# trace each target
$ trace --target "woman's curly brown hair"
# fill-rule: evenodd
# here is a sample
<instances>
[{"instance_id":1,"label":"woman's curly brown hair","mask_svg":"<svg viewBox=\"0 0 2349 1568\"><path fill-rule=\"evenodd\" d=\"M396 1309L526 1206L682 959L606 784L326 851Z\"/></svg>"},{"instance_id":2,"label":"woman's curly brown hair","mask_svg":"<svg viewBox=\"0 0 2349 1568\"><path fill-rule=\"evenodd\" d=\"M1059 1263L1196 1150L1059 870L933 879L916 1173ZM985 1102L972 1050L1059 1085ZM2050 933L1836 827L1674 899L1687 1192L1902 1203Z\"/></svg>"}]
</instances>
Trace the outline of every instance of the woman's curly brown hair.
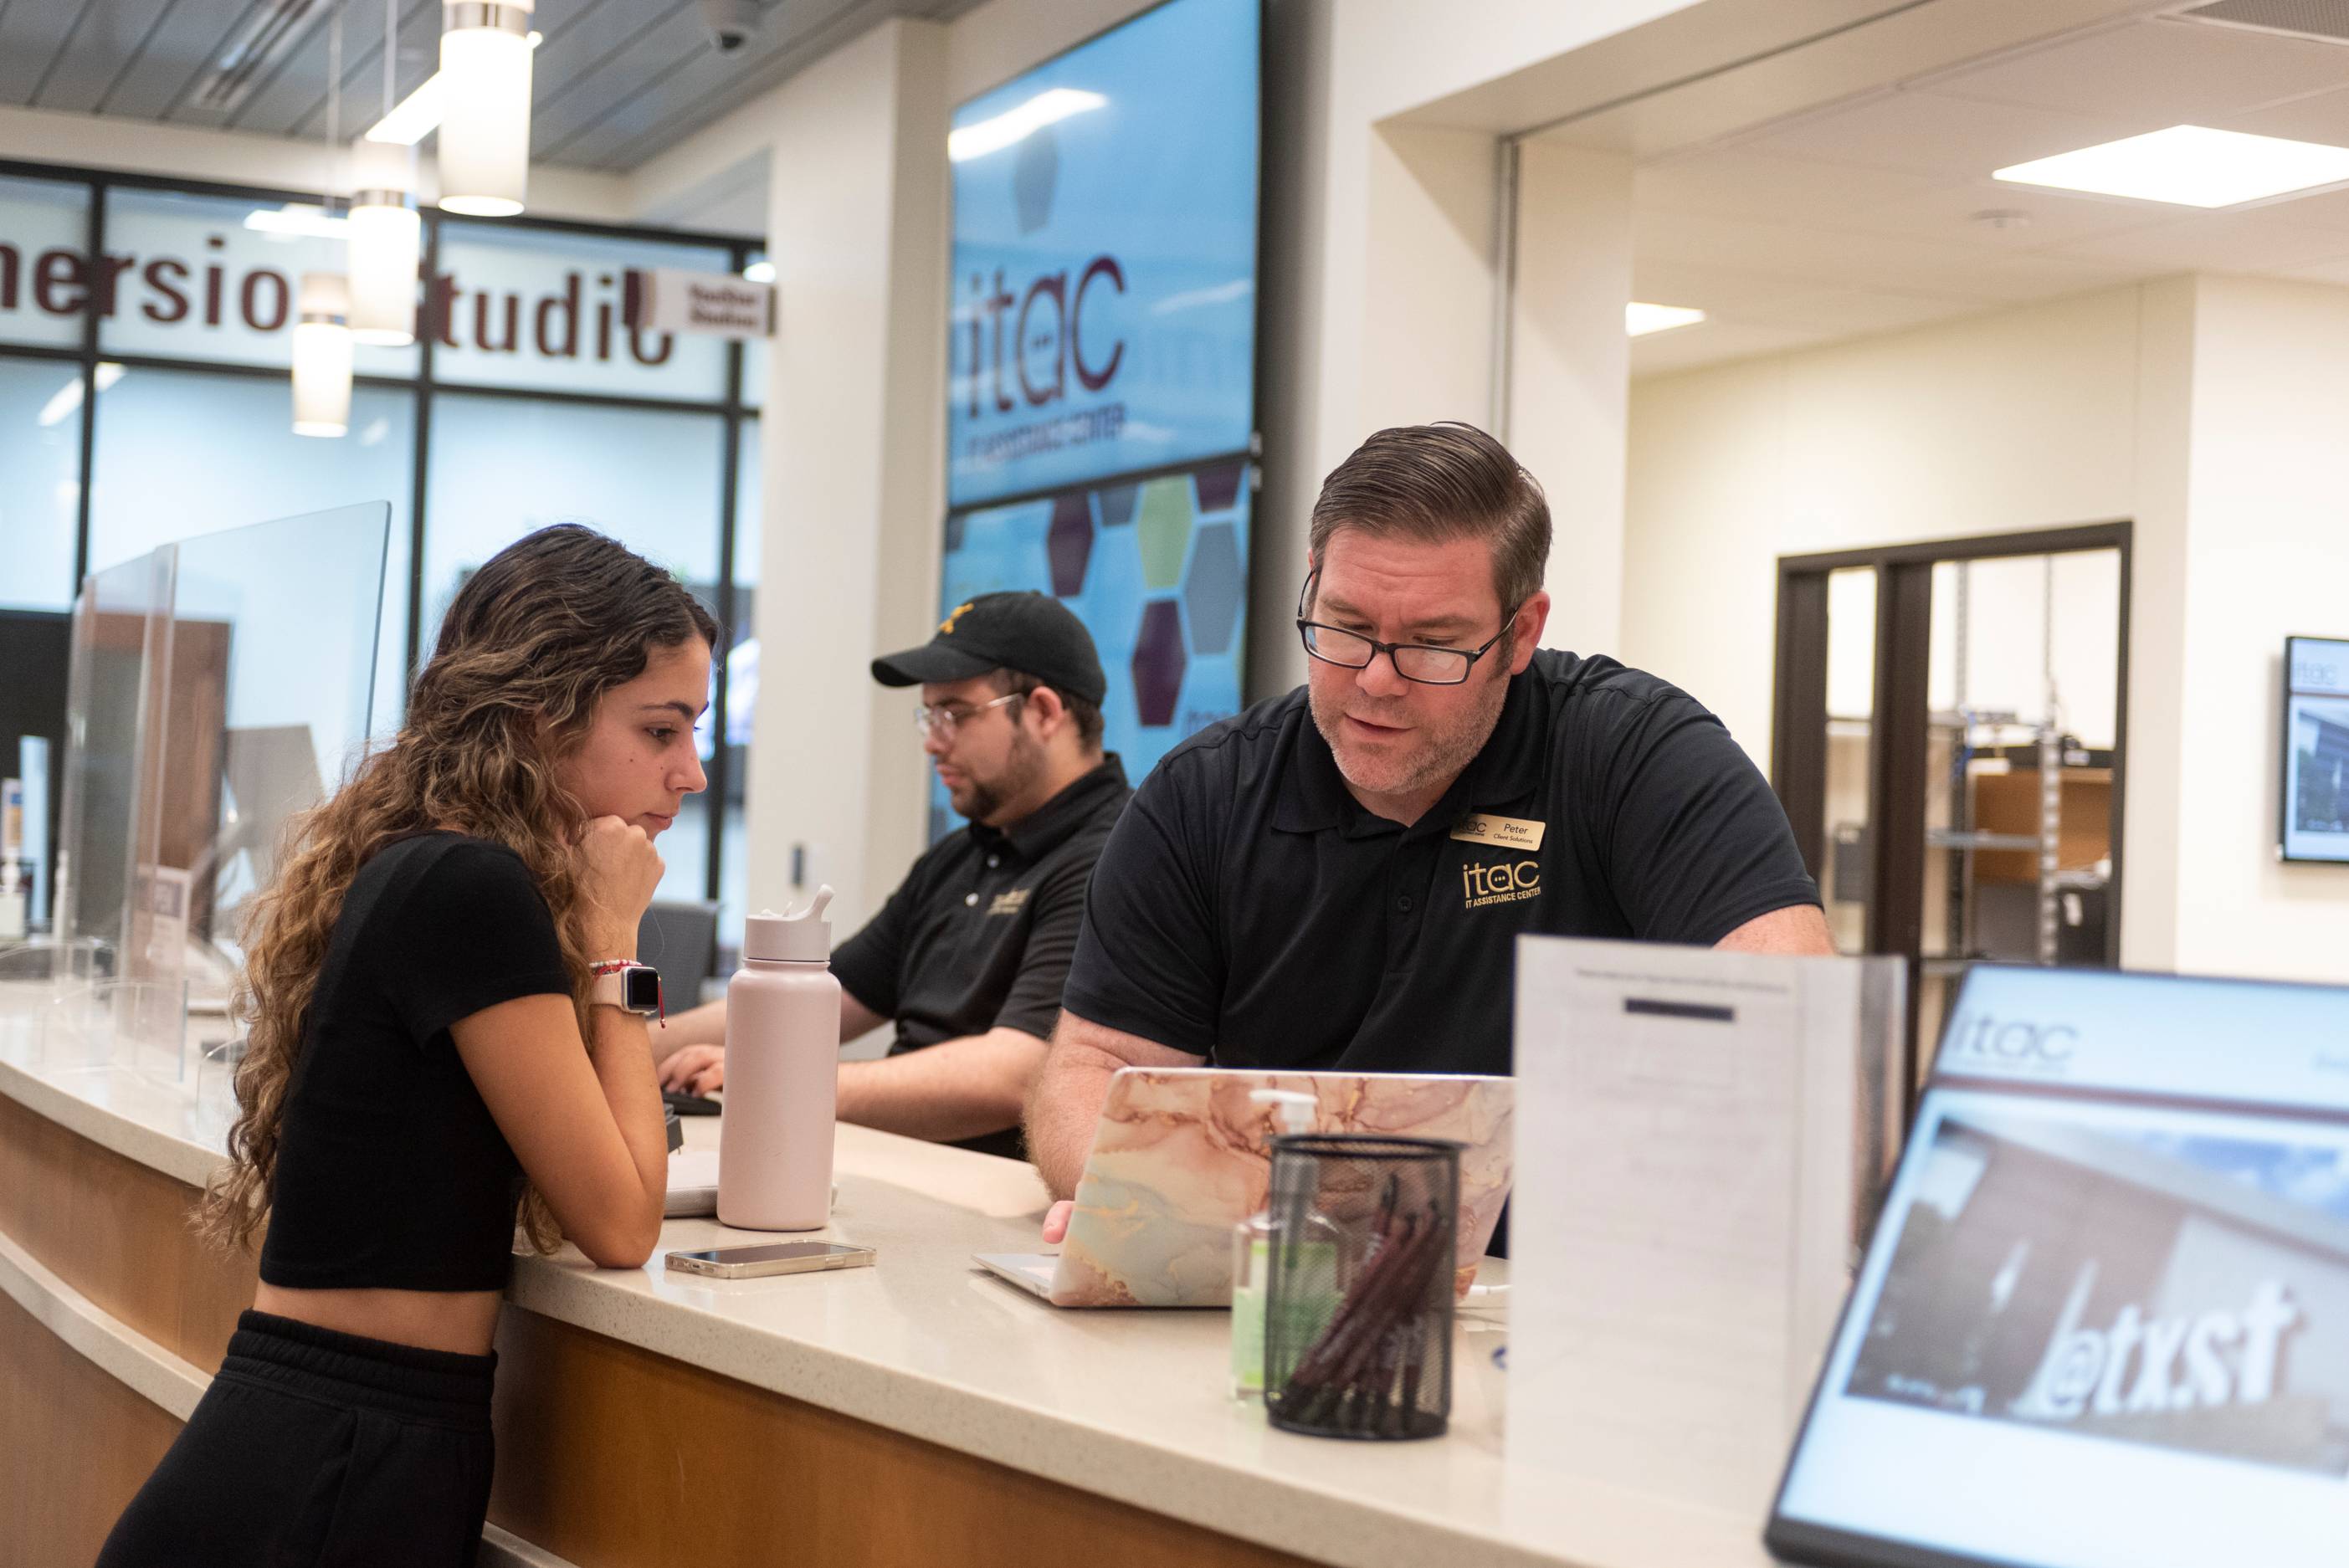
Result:
<instances>
[{"instance_id":1,"label":"woman's curly brown hair","mask_svg":"<svg viewBox=\"0 0 2349 1568\"><path fill-rule=\"evenodd\" d=\"M290 1082L308 1038L308 1013L346 894L361 866L392 840L443 828L507 846L522 858L553 913L584 1038L587 1037L588 954L574 844L586 820L582 805L557 781L554 765L585 739L600 695L643 674L653 649L677 647L698 636L716 647L718 624L676 579L609 538L575 524L539 530L499 553L464 583L447 612L432 657L418 676L395 743L367 757L335 796L295 821L269 887L253 901L243 928L245 964L233 1005L247 1028L247 1048L234 1079L240 1112L229 1133L230 1161L210 1185L198 1212L199 1230L221 1246L246 1245L269 1212ZM551 1251L558 1233L543 1198L530 1191L522 1215L533 1245Z\"/></svg>"}]
</instances>

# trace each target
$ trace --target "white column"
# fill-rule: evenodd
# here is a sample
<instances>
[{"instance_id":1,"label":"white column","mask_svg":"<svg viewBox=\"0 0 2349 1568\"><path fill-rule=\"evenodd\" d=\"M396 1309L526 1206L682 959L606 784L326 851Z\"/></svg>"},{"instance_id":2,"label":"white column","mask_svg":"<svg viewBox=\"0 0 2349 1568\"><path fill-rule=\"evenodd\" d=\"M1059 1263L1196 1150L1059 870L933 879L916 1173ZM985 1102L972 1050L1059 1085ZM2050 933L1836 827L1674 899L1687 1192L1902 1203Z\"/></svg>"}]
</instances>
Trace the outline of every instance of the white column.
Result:
<instances>
[{"instance_id":1,"label":"white column","mask_svg":"<svg viewBox=\"0 0 2349 1568\"><path fill-rule=\"evenodd\" d=\"M762 438L764 552L758 606L761 671L748 784L748 899L754 911L833 884L834 935L850 934L886 897L922 843L922 763L906 717L912 699L872 683L870 658L927 636L937 572L945 335L946 104L944 29L930 24L892 20L821 59L773 95L770 244L779 291L779 315ZM801 882L791 878L795 849L803 851Z\"/></svg>"},{"instance_id":2,"label":"white column","mask_svg":"<svg viewBox=\"0 0 2349 1568\"><path fill-rule=\"evenodd\" d=\"M1522 146L1518 169L1506 444L1546 489L1554 528L1547 587L1554 600L1544 644L1586 654L1616 652L1622 634L1626 450L1629 407L1629 352L1623 310L1630 296L1633 222L1630 160L1626 157L1535 140Z\"/></svg>"}]
</instances>

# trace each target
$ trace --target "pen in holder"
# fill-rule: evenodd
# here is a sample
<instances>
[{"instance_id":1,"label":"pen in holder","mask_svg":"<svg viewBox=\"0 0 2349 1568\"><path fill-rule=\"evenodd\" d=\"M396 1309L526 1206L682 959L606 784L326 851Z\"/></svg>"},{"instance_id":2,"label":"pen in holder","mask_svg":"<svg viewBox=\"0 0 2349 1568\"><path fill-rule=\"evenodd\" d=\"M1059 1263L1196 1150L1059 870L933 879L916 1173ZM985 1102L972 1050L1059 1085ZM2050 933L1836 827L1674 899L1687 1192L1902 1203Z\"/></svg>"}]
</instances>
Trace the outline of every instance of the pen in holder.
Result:
<instances>
[{"instance_id":1,"label":"pen in holder","mask_svg":"<svg viewBox=\"0 0 2349 1568\"><path fill-rule=\"evenodd\" d=\"M1367 1439L1404 1439L1442 1435L1449 1416L1460 1144L1441 1140L1342 1134L1296 1134L1274 1139L1270 1184L1277 1223L1269 1243L1265 1336L1265 1401L1270 1424L1293 1432Z\"/></svg>"}]
</instances>

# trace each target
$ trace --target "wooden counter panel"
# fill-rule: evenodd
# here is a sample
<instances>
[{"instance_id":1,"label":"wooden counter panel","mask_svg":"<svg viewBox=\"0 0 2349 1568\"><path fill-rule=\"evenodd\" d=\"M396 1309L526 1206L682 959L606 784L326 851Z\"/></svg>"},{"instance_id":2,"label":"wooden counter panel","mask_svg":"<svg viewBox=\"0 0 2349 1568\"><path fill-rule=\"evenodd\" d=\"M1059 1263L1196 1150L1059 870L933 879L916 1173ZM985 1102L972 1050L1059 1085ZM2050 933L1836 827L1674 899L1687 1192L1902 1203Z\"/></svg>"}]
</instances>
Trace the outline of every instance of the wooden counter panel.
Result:
<instances>
[{"instance_id":1,"label":"wooden counter panel","mask_svg":"<svg viewBox=\"0 0 2349 1568\"><path fill-rule=\"evenodd\" d=\"M0 1563L12 1568L72 1568L93 1561L109 1531L180 1431L180 1421L81 1356L5 1295L0 1295L0 1455L8 1456L0 1465Z\"/></svg>"},{"instance_id":2,"label":"wooden counter panel","mask_svg":"<svg viewBox=\"0 0 2349 1568\"><path fill-rule=\"evenodd\" d=\"M715 1375L533 1313L509 1306L500 1326L497 1383L498 1472L490 1519L583 1568L1033 1568L1036 1563L1112 1563L1118 1568L1304 1568L1305 1561L991 1463Z\"/></svg>"},{"instance_id":3,"label":"wooden counter panel","mask_svg":"<svg viewBox=\"0 0 2349 1568\"><path fill-rule=\"evenodd\" d=\"M188 1226L197 1190L92 1141L0 1095L0 1230L113 1318L206 1372L218 1368L240 1312L252 1305L257 1282L255 1255L221 1253L205 1245Z\"/></svg>"}]
</instances>

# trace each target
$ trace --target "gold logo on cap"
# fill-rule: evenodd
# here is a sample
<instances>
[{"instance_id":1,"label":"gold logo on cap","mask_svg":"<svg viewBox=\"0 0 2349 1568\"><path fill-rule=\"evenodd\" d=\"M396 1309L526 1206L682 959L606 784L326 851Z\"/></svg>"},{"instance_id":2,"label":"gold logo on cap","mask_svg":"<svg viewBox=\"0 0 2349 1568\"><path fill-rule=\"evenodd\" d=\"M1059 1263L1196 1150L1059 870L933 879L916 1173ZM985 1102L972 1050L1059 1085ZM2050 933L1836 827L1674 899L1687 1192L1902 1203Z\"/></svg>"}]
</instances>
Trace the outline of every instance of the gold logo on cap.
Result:
<instances>
[{"instance_id":1,"label":"gold logo on cap","mask_svg":"<svg viewBox=\"0 0 2349 1568\"><path fill-rule=\"evenodd\" d=\"M939 624L938 633L942 635L952 634L958 620L973 608L973 602L965 602L955 608Z\"/></svg>"}]
</instances>

